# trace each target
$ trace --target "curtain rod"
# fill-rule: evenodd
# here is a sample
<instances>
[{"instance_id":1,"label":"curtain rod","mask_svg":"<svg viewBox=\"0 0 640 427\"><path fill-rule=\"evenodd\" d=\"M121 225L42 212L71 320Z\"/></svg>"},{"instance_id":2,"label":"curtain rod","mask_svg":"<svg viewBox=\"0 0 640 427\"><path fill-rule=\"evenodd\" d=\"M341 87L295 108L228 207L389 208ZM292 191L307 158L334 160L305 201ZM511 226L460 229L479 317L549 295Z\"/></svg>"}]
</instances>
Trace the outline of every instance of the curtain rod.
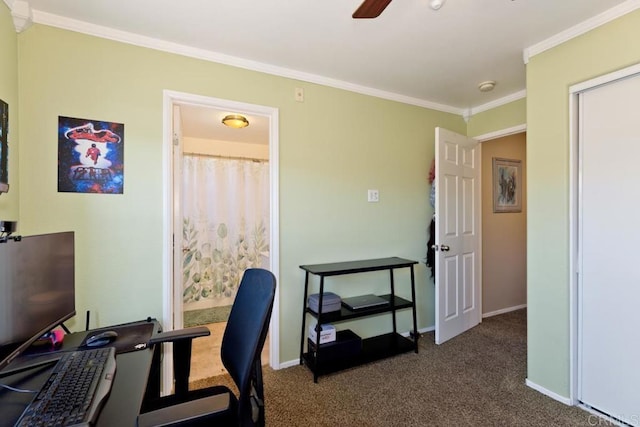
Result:
<instances>
[{"instance_id":1,"label":"curtain rod","mask_svg":"<svg viewBox=\"0 0 640 427\"><path fill-rule=\"evenodd\" d=\"M268 159L259 159L247 157L233 156L226 156L211 154L197 153L187 152L183 152L183 155L187 155L205 157L234 160L241 160L257 162L268 162Z\"/></svg>"}]
</instances>

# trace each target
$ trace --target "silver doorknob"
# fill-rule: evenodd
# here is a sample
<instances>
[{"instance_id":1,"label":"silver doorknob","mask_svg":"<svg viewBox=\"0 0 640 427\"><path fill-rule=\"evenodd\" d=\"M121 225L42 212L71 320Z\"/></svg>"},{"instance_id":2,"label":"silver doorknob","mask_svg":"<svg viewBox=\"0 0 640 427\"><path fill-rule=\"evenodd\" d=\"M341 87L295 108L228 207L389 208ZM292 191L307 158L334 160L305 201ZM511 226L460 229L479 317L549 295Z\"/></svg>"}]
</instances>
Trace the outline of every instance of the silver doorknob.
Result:
<instances>
[{"instance_id":1,"label":"silver doorknob","mask_svg":"<svg viewBox=\"0 0 640 427\"><path fill-rule=\"evenodd\" d=\"M446 245L440 245L440 250L445 252L450 250L450 247Z\"/></svg>"}]
</instances>

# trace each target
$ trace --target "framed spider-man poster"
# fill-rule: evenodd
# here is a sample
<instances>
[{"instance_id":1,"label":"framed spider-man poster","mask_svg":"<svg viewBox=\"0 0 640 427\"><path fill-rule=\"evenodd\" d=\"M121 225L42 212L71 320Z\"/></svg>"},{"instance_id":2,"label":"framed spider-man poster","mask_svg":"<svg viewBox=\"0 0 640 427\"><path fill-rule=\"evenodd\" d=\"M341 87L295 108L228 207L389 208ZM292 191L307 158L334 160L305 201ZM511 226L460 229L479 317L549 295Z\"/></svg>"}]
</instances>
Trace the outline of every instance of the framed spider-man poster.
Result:
<instances>
[{"instance_id":1,"label":"framed spider-man poster","mask_svg":"<svg viewBox=\"0 0 640 427\"><path fill-rule=\"evenodd\" d=\"M124 124L95 120L59 116L58 129L58 192L95 193L122 194L124 185Z\"/></svg>"}]
</instances>

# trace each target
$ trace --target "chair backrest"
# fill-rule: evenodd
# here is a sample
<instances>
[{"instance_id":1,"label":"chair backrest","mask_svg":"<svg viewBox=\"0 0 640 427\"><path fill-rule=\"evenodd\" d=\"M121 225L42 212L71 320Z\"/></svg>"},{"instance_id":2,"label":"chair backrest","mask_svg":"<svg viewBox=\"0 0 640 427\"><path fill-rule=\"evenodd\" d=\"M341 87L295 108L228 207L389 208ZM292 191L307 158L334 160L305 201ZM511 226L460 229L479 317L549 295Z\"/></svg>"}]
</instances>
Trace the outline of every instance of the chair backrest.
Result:
<instances>
[{"instance_id":1,"label":"chair backrest","mask_svg":"<svg viewBox=\"0 0 640 427\"><path fill-rule=\"evenodd\" d=\"M223 337L221 348L221 358L224 365L237 386L240 394L238 411L240 419L246 419L247 414L251 414L251 403L252 379L258 381L258 397L262 400L262 376L260 358L265 341L271 316L275 294L276 284L276 279L270 271L262 269L249 269L245 271L229 316Z\"/></svg>"}]
</instances>

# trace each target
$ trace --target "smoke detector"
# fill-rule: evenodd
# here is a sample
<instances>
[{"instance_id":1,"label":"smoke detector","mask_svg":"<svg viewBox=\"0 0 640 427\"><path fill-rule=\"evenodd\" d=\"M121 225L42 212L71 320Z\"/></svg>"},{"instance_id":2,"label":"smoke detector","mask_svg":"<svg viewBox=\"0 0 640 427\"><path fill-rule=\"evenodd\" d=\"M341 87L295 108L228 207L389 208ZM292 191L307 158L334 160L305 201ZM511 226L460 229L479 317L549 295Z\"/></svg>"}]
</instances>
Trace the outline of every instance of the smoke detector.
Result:
<instances>
[{"instance_id":1,"label":"smoke detector","mask_svg":"<svg viewBox=\"0 0 640 427\"><path fill-rule=\"evenodd\" d=\"M429 2L430 7L434 10L438 10L442 7L446 0L430 0L430 4Z\"/></svg>"},{"instance_id":2,"label":"smoke detector","mask_svg":"<svg viewBox=\"0 0 640 427\"><path fill-rule=\"evenodd\" d=\"M487 81L483 82L478 85L478 89L482 92L489 92L493 90L496 84L496 82L494 81Z\"/></svg>"}]
</instances>

